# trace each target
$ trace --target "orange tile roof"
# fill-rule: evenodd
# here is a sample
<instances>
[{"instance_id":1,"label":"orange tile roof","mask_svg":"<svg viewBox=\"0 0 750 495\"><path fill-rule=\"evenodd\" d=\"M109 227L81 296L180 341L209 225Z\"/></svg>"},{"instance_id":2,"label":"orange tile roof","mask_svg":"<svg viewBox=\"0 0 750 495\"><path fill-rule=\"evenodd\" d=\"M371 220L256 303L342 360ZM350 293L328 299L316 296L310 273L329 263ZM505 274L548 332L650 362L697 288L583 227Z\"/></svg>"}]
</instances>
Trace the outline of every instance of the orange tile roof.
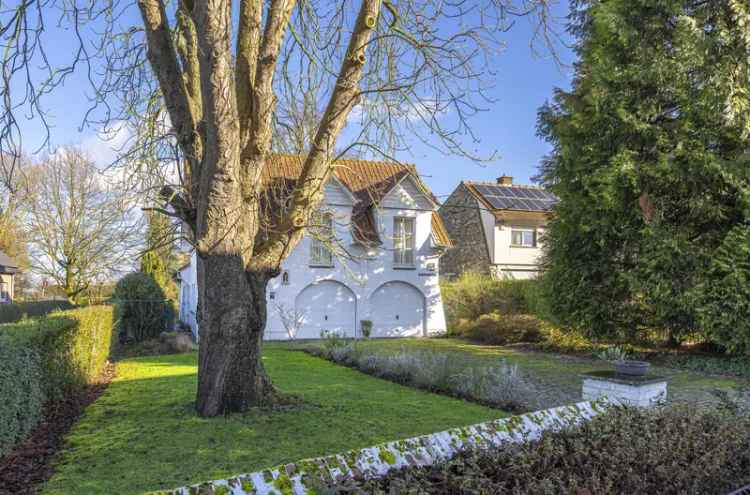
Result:
<instances>
[{"instance_id":1,"label":"orange tile roof","mask_svg":"<svg viewBox=\"0 0 750 495\"><path fill-rule=\"evenodd\" d=\"M334 174L339 180L354 196L357 200L352 218L354 236L361 243L376 244L381 242L378 235L371 209L378 204L389 191L406 176L411 176L423 192L437 205L437 200L418 175L415 165L373 160L349 159L339 159L334 164ZM285 181L294 181L300 176L305 159L303 155L273 154L267 162L263 174L263 180L281 179ZM441 220L433 212L433 233L438 241L447 246L452 245Z\"/></svg>"},{"instance_id":2,"label":"orange tile roof","mask_svg":"<svg viewBox=\"0 0 750 495\"><path fill-rule=\"evenodd\" d=\"M352 193L362 204L358 208L366 207L374 203L378 203L403 177L410 174L418 178L416 167L411 164L402 164L391 162L351 159L341 159L334 163L334 174ZM296 180L301 173L305 157L301 155L275 154L268 160L264 173L264 179L277 178Z\"/></svg>"}]
</instances>

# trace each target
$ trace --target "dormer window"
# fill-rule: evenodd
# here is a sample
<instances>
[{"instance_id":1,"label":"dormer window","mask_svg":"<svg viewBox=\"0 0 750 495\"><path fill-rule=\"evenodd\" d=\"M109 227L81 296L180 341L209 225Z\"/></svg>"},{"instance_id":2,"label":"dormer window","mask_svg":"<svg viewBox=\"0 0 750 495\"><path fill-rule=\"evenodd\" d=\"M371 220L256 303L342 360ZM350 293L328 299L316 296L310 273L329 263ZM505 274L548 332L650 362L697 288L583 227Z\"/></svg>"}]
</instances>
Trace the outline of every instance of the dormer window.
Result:
<instances>
[{"instance_id":1,"label":"dormer window","mask_svg":"<svg viewBox=\"0 0 750 495\"><path fill-rule=\"evenodd\" d=\"M413 267L415 262L414 250L415 244L415 223L413 217L394 217L394 265L398 267Z\"/></svg>"},{"instance_id":2,"label":"dormer window","mask_svg":"<svg viewBox=\"0 0 750 495\"><path fill-rule=\"evenodd\" d=\"M331 213L327 212L314 214L312 219L311 234L312 236L311 241L310 266L325 267L333 267L333 256L330 248L333 241L333 217Z\"/></svg>"}]
</instances>

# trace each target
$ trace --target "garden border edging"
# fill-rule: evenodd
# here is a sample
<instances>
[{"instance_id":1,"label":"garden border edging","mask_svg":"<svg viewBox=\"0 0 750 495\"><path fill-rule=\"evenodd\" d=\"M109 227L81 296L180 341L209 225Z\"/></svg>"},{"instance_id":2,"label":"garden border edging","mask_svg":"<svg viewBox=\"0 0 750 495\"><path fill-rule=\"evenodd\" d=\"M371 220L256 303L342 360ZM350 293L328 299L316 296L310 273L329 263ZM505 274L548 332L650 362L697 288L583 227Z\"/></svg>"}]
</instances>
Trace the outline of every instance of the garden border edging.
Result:
<instances>
[{"instance_id":1,"label":"garden border edging","mask_svg":"<svg viewBox=\"0 0 750 495\"><path fill-rule=\"evenodd\" d=\"M536 440L547 430L558 431L587 421L600 414L613 404L605 399L547 409L407 439L389 442L349 452L300 461L226 479L211 481L172 490L154 492L163 495L304 495L314 489L316 480L335 480L351 477L370 479L382 476L391 470L414 466L427 466L449 460L462 451L502 446L506 444L519 443Z\"/></svg>"}]
</instances>

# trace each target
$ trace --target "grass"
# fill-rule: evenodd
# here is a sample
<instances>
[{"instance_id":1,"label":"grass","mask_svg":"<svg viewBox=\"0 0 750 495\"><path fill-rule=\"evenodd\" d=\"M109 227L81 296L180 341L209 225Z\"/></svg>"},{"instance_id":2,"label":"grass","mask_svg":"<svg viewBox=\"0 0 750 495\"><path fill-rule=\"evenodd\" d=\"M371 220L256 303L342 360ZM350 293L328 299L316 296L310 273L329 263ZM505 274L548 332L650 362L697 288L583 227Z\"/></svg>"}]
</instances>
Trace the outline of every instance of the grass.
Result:
<instances>
[{"instance_id":1,"label":"grass","mask_svg":"<svg viewBox=\"0 0 750 495\"><path fill-rule=\"evenodd\" d=\"M420 435L507 416L504 412L455 399L400 386L299 352L291 351L283 344L267 344L264 353L264 362L276 385L284 392L301 396L305 402L301 408L287 411L254 411L244 415L207 419L198 418L192 411L196 382L196 354L187 354L127 359L118 363L117 377L102 397L89 407L84 416L67 437L67 444L57 464L55 474L43 489L43 494L129 494L170 488L257 470L282 463L364 447L390 440Z\"/></svg>"},{"instance_id":2,"label":"grass","mask_svg":"<svg viewBox=\"0 0 750 495\"><path fill-rule=\"evenodd\" d=\"M589 371L611 369L611 365L603 361L582 357L529 351L507 346L491 346L475 344L460 339L443 338L439 339L379 339L363 342L359 345L382 350L386 352L399 350L404 346L414 349L431 350L445 352L453 352L474 364L478 364L505 359L508 363L518 365L521 371L532 377L550 393L549 407L580 400L581 386L580 374ZM655 366L652 370L657 374L669 377L668 393L671 400L695 403L714 400L713 390L730 390L748 382L742 379Z\"/></svg>"}]
</instances>

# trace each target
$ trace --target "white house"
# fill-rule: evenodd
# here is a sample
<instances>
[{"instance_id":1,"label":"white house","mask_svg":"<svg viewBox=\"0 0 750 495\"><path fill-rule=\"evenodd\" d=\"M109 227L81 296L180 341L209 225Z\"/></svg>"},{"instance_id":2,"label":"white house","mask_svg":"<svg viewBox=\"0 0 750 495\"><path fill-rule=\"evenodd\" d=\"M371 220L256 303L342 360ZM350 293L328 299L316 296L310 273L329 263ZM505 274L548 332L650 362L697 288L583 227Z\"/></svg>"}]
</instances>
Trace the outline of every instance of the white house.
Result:
<instances>
[{"instance_id":1,"label":"white house","mask_svg":"<svg viewBox=\"0 0 750 495\"><path fill-rule=\"evenodd\" d=\"M440 208L440 215L456 247L440 259L442 275L452 277L467 271L489 274L496 278L519 279L533 278L539 273L546 225L558 200L554 194L539 187L514 184L511 176L501 176L495 183L462 181Z\"/></svg>"},{"instance_id":2,"label":"white house","mask_svg":"<svg viewBox=\"0 0 750 495\"><path fill-rule=\"evenodd\" d=\"M283 311L298 312L302 321L295 338L319 338L324 329L349 337L361 337L361 320L373 322L372 337L426 336L445 332L446 326L438 279L438 258L452 245L437 211L437 201L419 177L414 166L385 162L358 160L337 161L335 173L327 184L315 231L310 231L282 264L282 273L268 285L268 317L265 338L275 340L289 339L288 333L280 316ZM196 259L194 253L189 264L181 269L180 319L191 327L196 335L200 319L197 315ZM265 180L287 182L298 178L302 165L302 157L276 154L267 166ZM329 232L336 242L326 242L319 231Z\"/></svg>"},{"instance_id":3,"label":"white house","mask_svg":"<svg viewBox=\"0 0 750 495\"><path fill-rule=\"evenodd\" d=\"M14 298L15 282L15 276L18 271L18 266L11 258L2 251L0 251L0 304L12 303Z\"/></svg>"}]
</instances>

